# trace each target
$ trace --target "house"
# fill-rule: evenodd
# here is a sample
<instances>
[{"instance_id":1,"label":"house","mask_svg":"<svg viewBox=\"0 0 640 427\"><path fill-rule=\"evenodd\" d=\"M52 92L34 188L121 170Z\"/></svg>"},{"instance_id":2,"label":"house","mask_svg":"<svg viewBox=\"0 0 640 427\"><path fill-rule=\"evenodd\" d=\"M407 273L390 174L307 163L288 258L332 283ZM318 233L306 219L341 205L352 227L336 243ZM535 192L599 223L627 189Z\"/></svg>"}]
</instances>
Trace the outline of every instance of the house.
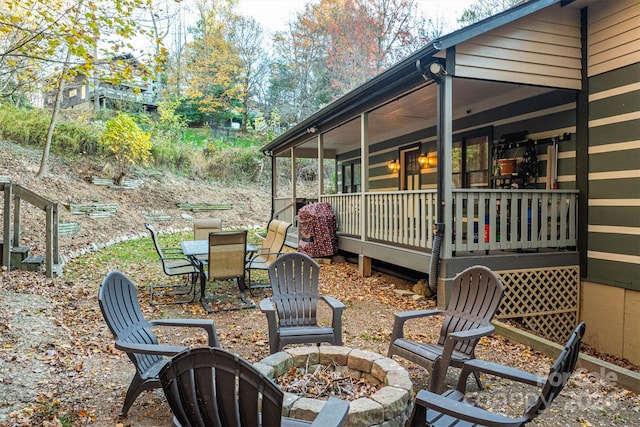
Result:
<instances>
[{"instance_id":1,"label":"house","mask_svg":"<svg viewBox=\"0 0 640 427\"><path fill-rule=\"evenodd\" d=\"M72 80L66 83L62 94L61 109L94 109L97 96L97 105L101 108L112 108L120 102L140 104L150 111L155 110L157 106L155 95L152 90L150 84L139 77L134 77L128 80L112 79L116 69L121 67L140 68L139 62L130 53L106 60L96 61L94 75L88 76L79 70L74 76ZM53 108L57 91L52 90L44 94L44 107Z\"/></svg>"},{"instance_id":2,"label":"house","mask_svg":"<svg viewBox=\"0 0 640 427\"><path fill-rule=\"evenodd\" d=\"M264 146L262 151L273 159L273 217L294 221L297 206L295 173L289 188L277 183L278 169L301 158L317 158L321 173L326 161L336 162L335 194L330 194L320 172L317 200L329 202L337 215L339 249L358 256L361 274L370 274L371 264L380 263L425 272L438 291L438 305L444 305L452 277L468 265L483 264L498 272L508 288L499 315L503 318L516 318L539 335L562 342L580 319L588 323L586 342L601 351L640 362L640 268L640 3L633 0L532 0L440 38L319 111Z\"/></svg>"}]
</instances>

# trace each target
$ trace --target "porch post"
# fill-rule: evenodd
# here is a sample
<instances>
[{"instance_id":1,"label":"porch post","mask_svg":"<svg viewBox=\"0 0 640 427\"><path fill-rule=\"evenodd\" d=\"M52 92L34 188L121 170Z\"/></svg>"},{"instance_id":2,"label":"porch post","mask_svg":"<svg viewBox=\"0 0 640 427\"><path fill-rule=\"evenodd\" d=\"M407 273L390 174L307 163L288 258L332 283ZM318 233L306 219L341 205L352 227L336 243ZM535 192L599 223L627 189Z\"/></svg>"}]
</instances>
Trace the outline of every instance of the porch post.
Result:
<instances>
[{"instance_id":1,"label":"porch post","mask_svg":"<svg viewBox=\"0 0 640 427\"><path fill-rule=\"evenodd\" d=\"M318 197L324 193L324 155L323 138L323 134L319 133L317 141L318 151Z\"/></svg>"},{"instance_id":2,"label":"porch post","mask_svg":"<svg viewBox=\"0 0 640 427\"><path fill-rule=\"evenodd\" d=\"M293 224L295 219L296 213L296 205L297 193L296 191L297 183L296 162L295 149L293 146L291 149L291 187L292 191L291 196L292 209L291 210L292 214L290 222Z\"/></svg>"},{"instance_id":3,"label":"porch post","mask_svg":"<svg viewBox=\"0 0 640 427\"><path fill-rule=\"evenodd\" d=\"M277 182L277 160L276 162L277 157L272 153L270 154L271 160L272 181L271 185L272 185L271 193L272 195L271 212L270 219L272 219L275 212L275 204L277 197L277 191L278 187Z\"/></svg>"},{"instance_id":4,"label":"porch post","mask_svg":"<svg viewBox=\"0 0 640 427\"><path fill-rule=\"evenodd\" d=\"M438 85L437 109L438 111L438 127L437 131L438 137L438 219L438 223L444 225L444 233L441 251L441 257L449 260L452 256L452 180L452 77L449 75L443 75Z\"/></svg>"},{"instance_id":5,"label":"porch post","mask_svg":"<svg viewBox=\"0 0 640 427\"><path fill-rule=\"evenodd\" d=\"M361 241L366 241L367 219L368 214L366 207L366 194L369 190L369 161L368 138L368 113L362 113L360 122L361 126L361 183L360 204L359 208L360 212L360 237ZM362 276L367 277L371 276L372 272L371 265L371 258L361 254L359 256L359 271Z\"/></svg>"}]
</instances>

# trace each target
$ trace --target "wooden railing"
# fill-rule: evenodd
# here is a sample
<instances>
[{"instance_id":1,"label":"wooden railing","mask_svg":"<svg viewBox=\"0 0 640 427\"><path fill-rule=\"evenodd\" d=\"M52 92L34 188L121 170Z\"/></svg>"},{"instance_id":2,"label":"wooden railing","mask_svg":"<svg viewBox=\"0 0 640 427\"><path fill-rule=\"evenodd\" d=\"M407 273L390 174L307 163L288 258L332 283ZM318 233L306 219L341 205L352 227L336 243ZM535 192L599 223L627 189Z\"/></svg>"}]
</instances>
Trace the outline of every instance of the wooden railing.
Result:
<instances>
[{"instance_id":1,"label":"wooden railing","mask_svg":"<svg viewBox=\"0 0 640 427\"><path fill-rule=\"evenodd\" d=\"M453 192L453 215L444 228L452 231L452 252L459 252L483 250L508 250L577 247L577 190L560 191L530 190L482 190L458 189ZM357 193L329 195L321 195L320 200L331 204L336 214L338 233L359 238L362 234L361 197L365 198L365 240L377 241L395 245L428 249L432 247L433 229L436 219L436 192L432 190L416 191Z\"/></svg>"}]
</instances>

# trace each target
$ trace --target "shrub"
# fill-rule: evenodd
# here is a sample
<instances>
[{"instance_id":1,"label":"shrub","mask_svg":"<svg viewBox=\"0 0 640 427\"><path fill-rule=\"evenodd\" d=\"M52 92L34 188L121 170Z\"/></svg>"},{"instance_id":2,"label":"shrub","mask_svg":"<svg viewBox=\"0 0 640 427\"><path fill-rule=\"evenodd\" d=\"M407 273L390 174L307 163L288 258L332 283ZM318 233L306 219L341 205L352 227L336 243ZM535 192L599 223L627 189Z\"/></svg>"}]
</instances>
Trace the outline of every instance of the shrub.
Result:
<instances>
[{"instance_id":1,"label":"shrub","mask_svg":"<svg viewBox=\"0 0 640 427\"><path fill-rule=\"evenodd\" d=\"M144 165L150 160L151 147L150 134L142 132L132 117L124 113L120 113L114 118L107 121L105 125L105 130L100 139L99 144L112 154L117 165L118 171L117 181L121 184L123 179L133 165Z\"/></svg>"}]
</instances>

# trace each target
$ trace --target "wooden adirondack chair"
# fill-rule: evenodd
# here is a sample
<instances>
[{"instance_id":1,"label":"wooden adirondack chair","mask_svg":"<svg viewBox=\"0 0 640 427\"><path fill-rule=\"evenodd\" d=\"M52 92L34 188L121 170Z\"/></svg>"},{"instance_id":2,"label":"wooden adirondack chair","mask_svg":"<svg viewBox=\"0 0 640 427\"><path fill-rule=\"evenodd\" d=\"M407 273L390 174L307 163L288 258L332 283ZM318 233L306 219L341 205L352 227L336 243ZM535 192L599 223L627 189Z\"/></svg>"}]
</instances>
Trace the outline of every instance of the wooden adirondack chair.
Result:
<instances>
[{"instance_id":1,"label":"wooden adirondack chair","mask_svg":"<svg viewBox=\"0 0 640 427\"><path fill-rule=\"evenodd\" d=\"M176 356L160 371L160 379L165 395L174 415L174 423L178 426L238 427L277 426L315 426L324 427L341 426L346 418L349 408L349 403L336 398L329 398L313 423L282 417L284 393L268 378L247 361L234 354L218 348L199 348L186 351Z\"/></svg>"},{"instance_id":2,"label":"wooden adirondack chair","mask_svg":"<svg viewBox=\"0 0 640 427\"><path fill-rule=\"evenodd\" d=\"M448 368L450 365L461 368L464 362L475 358L474 348L481 337L492 334L495 330L490 322L498 307L504 292L504 287L498 276L489 269L482 266L474 266L466 269L454 278L451 297L446 310L426 310L399 312L394 314L394 325L387 357L395 355L402 357L430 370L430 381L429 390L438 393L442 393ZM434 315L445 315L437 343L430 344L413 341L404 338L404 325L407 320L422 318ZM478 386L482 387L479 377L475 375Z\"/></svg>"},{"instance_id":3,"label":"wooden adirondack chair","mask_svg":"<svg viewBox=\"0 0 640 427\"><path fill-rule=\"evenodd\" d=\"M271 354L279 351L288 344L305 343L318 343L325 342L335 345L342 345L342 312L346 306L332 297L318 295L319 265L311 258L304 254L296 252L290 252L282 255L268 267L270 281L272 285L273 297L262 300L259 308L267 315L270 349ZM316 316L317 304L321 299L332 309L332 323L330 327L318 325Z\"/></svg>"},{"instance_id":4,"label":"wooden adirondack chair","mask_svg":"<svg viewBox=\"0 0 640 427\"><path fill-rule=\"evenodd\" d=\"M422 390L417 394L412 418L408 421L407 426L414 427L422 427L426 426L437 427L445 426L450 427L458 426L462 427L483 426L495 427L500 426L521 426L527 424L539 415L547 411L555 398L561 391L566 384L575 368L579 353L579 348L587 326L582 322L576 328L562 351L552 366L546 379L523 371L489 362L478 360L472 360L465 363L455 391L451 389L442 395ZM464 398L467 379L470 374L477 371L542 388L540 395L529 403L525 409L522 417L512 418L474 406L470 401Z\"/></svg>"},{"instance_id":5,"label":"wooden adirondack chair","mask_svg":"<svg viewBox=\"0 0 640 427\"><path fill-rule=\"evenodd\" d=\"M143 391L161 387L158 376L160 369L170 360L168 356L173 356L185 350L187 346L161 345L151 328L157 326L168 327L196 327L205 330L208 336L208 345L219 347L219 342L212 319L167 319L147 321L144 316L139 306L135 284L126 276L122 273L114 270L109 272L103 280L99 290L98 300L104 318L115 339L115 347L127 353L136 370L134 377L127 391L123 407L120 416L126 417L131 406L139 394Z\"/></svg>"},{"instance_id":6,"label":"wooden adirondack chair","mask_svg":"<svg viewBox=\"0 0 640 427\"><path fill-rule=\"evenodd\" d=\"M150 285L150 297L149 301L152 306L159 303L154 300L154 296L158 296L167 295L176 296L191 295L186 299L181 299L173 301L166 301L162 304L189 303L195 301L195 290L197 281L200 274L199 270L182 252L180 248L176 248L162 247L159 242L155 228L150 224L146 223L145 227L150 233L154 246L162 264L164 273L168 276L184 276L189 278L189 282L178 284L172 284Z\"/></svg>"},{"instance_id":7,"label":"wooden adirondack chair","mask_svg":"<svg viewBox=\"0 0 640 427\"><path fill-rule=\"evenodd\" d=\"M252 281L251 274L251 270L267 270L272 263L281 255L286 238L288 229L292 226L290 223L278 220L271 220L268 226L267 234L260 248L247 260L246 267L248 280L247 281L247 287L253 296L252 289L259 288L270 287L270 284L260 284Z\"/></svg>"}]
</instances>

